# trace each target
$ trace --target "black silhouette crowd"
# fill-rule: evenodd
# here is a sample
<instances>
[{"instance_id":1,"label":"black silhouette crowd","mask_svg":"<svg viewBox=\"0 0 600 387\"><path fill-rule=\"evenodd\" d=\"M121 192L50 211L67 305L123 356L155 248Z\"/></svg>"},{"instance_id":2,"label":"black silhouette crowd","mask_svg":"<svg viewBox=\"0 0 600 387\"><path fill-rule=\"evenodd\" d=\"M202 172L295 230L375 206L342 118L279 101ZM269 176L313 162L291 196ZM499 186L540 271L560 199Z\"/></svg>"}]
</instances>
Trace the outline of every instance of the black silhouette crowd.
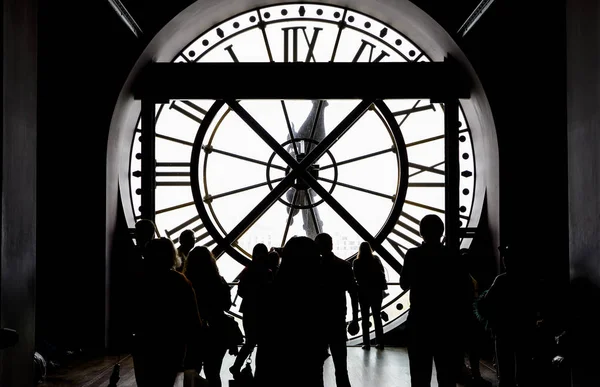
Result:
<instances>
[{"instance_id":1,"label":"black silhouette crowd","mask_svg":"<svg viewBox=\"0 0 600 387\"><path fill-rule=\"evenodd\" d=\"M179 237L179 248L170 239L157 237L153 222L141 219L135 227L136 251L130 263L134 371L138 386L173 386L179 372L192 369L196 376L203 370L209 387L222 387L221 370L224 358L228 352L236 358L229 371L237 385L322 387L324 362L331 355L337 387L350 387L347 362L347 332L356 335L362 325L363 350L370 350L372 342L378 351L385 349L381 308L387 281L383 264L368 242L361 243L354 259L347 261L333 254L333 240L329 234L321 233L314 238L292 237L283 248L269 248L262 242L253 247L251 261L237 278L237 296L241 298L243 335L236 321L227 313L232 306L231 287L221 275L213 253L206 246L195 246L196 240L193 230L184 230ZM495 360L501 387L524 387L535 385L531 375L536 355L531 343L543 324L543 312L534 307L536 297L527 267L516 267L521 261L513 258L513 248L502 248L505 270L483 291L469 269L469 251L453 253L443 243L444 224L437 215L427 215L420 221L421 246L407 250L400 279L401 288L410 292L410 307L406 325L411 387L431 386L434 363L439 387L454 387L458 383L477 386L491 386L481 375L479 342L481 332L490 332L495 341ZM469 380L464 378L465 358L470 362ZM351 323L346 323L348 294L350 301ZM374 324L374 341L370 336L370 314ZM255 350L255 362L249 368L249 362Z\"/></svg>"}]
</instances>

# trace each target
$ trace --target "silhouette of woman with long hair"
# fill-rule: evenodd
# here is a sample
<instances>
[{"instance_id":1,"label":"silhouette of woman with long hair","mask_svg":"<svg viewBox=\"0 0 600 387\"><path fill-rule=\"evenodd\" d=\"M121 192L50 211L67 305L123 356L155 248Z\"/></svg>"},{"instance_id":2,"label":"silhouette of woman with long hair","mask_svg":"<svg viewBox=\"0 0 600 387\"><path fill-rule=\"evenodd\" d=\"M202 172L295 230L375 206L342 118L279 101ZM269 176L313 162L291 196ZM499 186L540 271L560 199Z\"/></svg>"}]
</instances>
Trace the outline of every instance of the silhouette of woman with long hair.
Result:
<instances>
[{"instance_id":1,"label":"silhouette of woman with long hair","mask_svg":"<svg viewBox=\"0 0 600 387\"><path fill-rule=\"evenodd\" d=\"M228 349L228 342L225 329L227 317L224 313L232 306L229 286L220 273L213 255L207 247L197 246L189 252L184 270L184 274L191 282L196 293L197 304L200 314L207 323L206 340L207 347L204 351L204 359L203 363L205 375L211 387L221 387L220 372L223 360Z\"/></svg>"},{"instance_id":2,"label":"silhouette of woman with long hair","mask_svg":"<svg viewBox=\"0 0 600 387\"><path fill-rule=\"evenodd\" d=\"M234 363L229 369L235 379L238 376L243 363L251 353L258 341L258 330L260 326L261 317L263 316L269 290L273 280L273 274L268 265L268 250L266 245L259 243L253 249L251 264L244 269L240 275L238 287L238 295L243 298L240 307L240 311L243 315L243 324L245 336L245 342L236 358Z\"/></svg>"},{"instance_id":3,"label":"silhouette of woman with long hair","mask_svg":"<svg viewBox=\"0 0 600 387\"><path fill-rule=\"evenodd\" d=\"M135 302L132 307L134 319L134 346L132 351L136 384L141 387L172 387L184 361L186 347L197 345L201 326L201 322L192 285L183 275L171 269L177 257L173 243L168 238L151 239L145 246L145 275L138 285Z\"/></svg>"},{"instance_id":4,"label":"silhouette of woman with long hair","mask_svg":"<svg viewBox=\"0 0 600 387\"><path fill-rule=\"evenodd\" d=\"M353 271L358 285L358 289L360 308L362 315L362 325L363 349L370 349L369 324L369 312L371 310L374 322L377 348L384 349L383 336L383 332L381 316L381 310L383 295L383 291L388 288L384 268L379 258L373 254L370 244L367 242L362 242L359 247L359 250L356 258L353 262Z\"/></svg>"},{"instance_id":5,"label":"silhouette of woman with long hair","mask_svg":"<svg viewBox=\"0 0 600 387\"><path fill-rule=\"evenodd\" d=\"M322 279L320 273L320 257L316 243L308 237L293 237L286 244L282 253L281 264L273 284L271 307L265 320L265 335L260 335L257 349L255 379L257 386L296 386L323 387L323 368L327 346L321 324L324 307L322 303Z\"/></svg>"}]
</instances>

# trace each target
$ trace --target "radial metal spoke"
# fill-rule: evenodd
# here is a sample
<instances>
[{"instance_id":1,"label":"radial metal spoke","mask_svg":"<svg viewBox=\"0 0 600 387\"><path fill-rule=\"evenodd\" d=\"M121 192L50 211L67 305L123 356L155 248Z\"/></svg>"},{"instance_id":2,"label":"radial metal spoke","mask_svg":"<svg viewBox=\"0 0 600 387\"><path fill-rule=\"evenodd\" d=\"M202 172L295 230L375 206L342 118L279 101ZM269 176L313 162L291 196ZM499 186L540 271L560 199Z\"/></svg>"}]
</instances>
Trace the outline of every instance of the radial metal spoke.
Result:
<instances>
[{"instance_id":1,"label":"radial metal spoke","mask_svg":"<svg viewBox=\"0 0 600 387\"><path fill-rule=\"evenodd\" d=\"M156 210L155 214L157 215L159 214L168 212L186 207L194 205L194 202L192 201L190 202L184 203L170 207L161 209L160 210Z\"/></svg>"},{"instance_id":2,"label":"radial metal spoke","mask_svg":"<svg viewBox=\"0 0 600 387\"><path fill-rule=\"evenodd\" d=\"M445 138L445 135L440 135L432 137L406 144L406 148L408 148L414 146L423 144L428 142L440 140ZM468 132L468 129L463 129L458 132L461 133Z\"/></svg>"},{"instance_id":3,"label":"radial metal spoke","mask_svg":"<svg viewBox=\"0 0 600 387\"><path fill-rule=\"evenodd\" d=\"M294 157L287 152L281 144L276 140L249 114L247 110L242 107L236 100L227 100L225 101L252 130L271 148L278 155L295 171L297 168L298 164Z\"/></svg>"},{"instance_id":4,"label":"radial metal spoke","mask_svg":"<svg viewBox=\"0 0 600 387\"><path fill-rule=\"evenodd\" d=\"M421 170L409 175L409 177L412 177L417 175L426 171L429 172L437 174L444 175L445 173L444 171L434 168L441 165L445 163L445 161L440 161L442 162L437 163L430 167L429 167L414 163L409 163L408 166L414 168L419 169Z\"/></svg>"},{"instance_id":5,"label":"radial metal spoke","mask_svg":"<svg viewBox=\"0 0 600 387\"><path fill-rule=\"evenodd\" d=\"M320 177L318 179L329 183L338 185L347 188L362 192L381 197L392 200L396 199L395 198L394 196L385 194L378 192L366 189L352 185L344 183L337 181L337 182L326 178Z\"/></svg>"},{"instance_id":6,"label":"radial metal spoke","mask_svg":"<svg viewBox=\"0 0 600 387\"><path fill-rule=\"evenodd\" d=\"M427 110L432 109L432 105L428 105L417 107L417 104L421 101L417 101L417 102L413 107L413 108L394 112L393 114L394 116L405 115L405 114L409 115L413 113Z\"/></svg>"},{"instance_id":7,"label":"radial metal spoke","mask_svg":"<svg viewBox=\"0 0 600 387\"><path fill-rule=\"evenodd\" d=\"M281 181L285 178L279 178L277 179L272 180L269 182L265 182L252 185L241 188L226 192L214 195L207 195L207 200L212 200L239 193L247 191L253 189L265 186L271 183L276 183Z\"/></svg>"},{"instance_id":8,"label":"radial metal spoke","mask_svg":"<svg viewBox=\"0 0 600 387\"><path fill-rule=\"evenodd\" d=\"M390 152L395 152L396 149L394 145L392 147L388 149L375 152L354 158L338 162L334 164L333 163L319 168L319 170L323 170L331 168L335 166L338 166L358 161L377 156Z\"/></svg>"},{"instance_id":9,"label":"radial metal spoke","mask_svg":"<svg viewBox=\"0 0 600 387\"><path fill-rule=\"evenodd\" d=\"M208 153L212 153L212 152L220 154L250 162L277 169L281 170L286 171L286 168L278 165L273 164L269 164L265 162L259 160L244 156L225 151L217 149L211 146L203 146L202 148Z\"/></svg>"},{"instance_id":10,"label":"radial metal spoke","mask_svg":"<svg viewBox=\"0 0 600 387\"><path fill-rule=\"evenodd\" d=\"M297 197L298 195L298 191L296 190L295 189L292 201L292 207L291 207L289 212L283 237L280 247L283 247L285 244L291 223L292 222L294 207L296 204Z\"/></svg>"},{"instance_id":11,"label":"radial metal spoke","mask_svg":"<svg viewBox=\"0 0 600 387\"><path fill-rule=\"evenodd\" d=\"M281 104L285 118L288 129L289 136L292 143L295 154L296 158L297 157L299 153L295 139L294 132L292 128L287 109L286 105L284 100L280 100Z\"/></svg>"},{"instance_id":12,"label":"radial metal spoke","mask_svg":"<svg viewBox=\"0 0 600 387\"><path fill-rule=\"evenodd\" d=\"M442 135L438 135L440 136L436 136L421 140L416 141L411 143L406 144L406 148L412 147L413 146L420 145L425 143L442 139L446 136Z\"/></svg>"},{"instance_id":13,"label":"radial metal spoke","mask_svg":"<svg viewBox=\"0 0 600 387\"><path fill-rule=\"evenodd\" d=\"M342 136L363 116L373 103L375 99L366 99L360 102L336 127L306 156L300 165L303 171L309 166L315 162L332 147L334 143Z\"/></svg>"},{"instance_id":14,"label":"radial metal spoke","mask_svg":"<svg viewBox=\"0 0 600 387\"><path fill-rule=\"evenodd\" d=\"M157 138L158 138L185 145L190 146L190 147L193 146L193 143L177 138L165 135L159 134L157 132L156 137Z\"/></svg>"},{"instance_id":15,"label":"radial metal spoke","mask_svg":"<svg viewBox=\"0 0 600 387\"><path fill-rule=\"evenodd\" d=\"M294 173L290 173L261 200L236 226L227 234L213 251L216 258L223 254L228 247L237 240L277 201L293 183L295 178Z\"/></svg>"}]
</instances>

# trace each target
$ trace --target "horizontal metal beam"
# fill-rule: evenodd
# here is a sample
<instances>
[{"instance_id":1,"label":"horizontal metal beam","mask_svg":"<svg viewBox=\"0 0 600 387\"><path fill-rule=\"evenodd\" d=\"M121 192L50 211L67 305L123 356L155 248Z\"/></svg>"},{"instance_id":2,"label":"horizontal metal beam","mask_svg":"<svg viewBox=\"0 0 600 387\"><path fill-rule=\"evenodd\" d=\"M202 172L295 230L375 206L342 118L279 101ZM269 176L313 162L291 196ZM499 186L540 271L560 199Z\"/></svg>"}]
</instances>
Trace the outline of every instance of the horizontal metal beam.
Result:
<instances>
[{"instance_id":1,"label":"horizontal metal beam","mask_svg":"<svg viewBox=\"0 0 600 387\"><path fill-rule=\"evenodd\" d=\"M139 99L149 99L159 102L175 99L185 100L194 99L363 99L367 98L386 99L425 99L468 98L470 94L470 83L468 78L452 59L441 62L362 63L151 63L142 72L134 85L134 98Z\"/></svg>"}]
</instances>

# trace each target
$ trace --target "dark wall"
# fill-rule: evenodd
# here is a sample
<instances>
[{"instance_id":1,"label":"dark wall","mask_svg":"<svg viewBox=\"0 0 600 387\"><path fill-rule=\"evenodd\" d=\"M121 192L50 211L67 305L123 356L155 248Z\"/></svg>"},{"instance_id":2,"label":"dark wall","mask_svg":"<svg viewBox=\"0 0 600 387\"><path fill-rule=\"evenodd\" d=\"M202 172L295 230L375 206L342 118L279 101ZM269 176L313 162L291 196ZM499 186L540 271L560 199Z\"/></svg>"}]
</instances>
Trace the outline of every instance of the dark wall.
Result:
<instances>
[{"instance_id":1,"label":"dark wall","mask_svg":"<svg viewBox=\"0 0 600 387\"><path fill-rule=\"evenodd\" d=\"M545 2L543 6L515 0L495 1L472 30L459 42L479 76L489 99L498 134L500 165L500 187L501 235L502 243L520 244L527 260L531 262L537 273L551 284L547 298L557 300L563 295L568 284L568 216L567 165L565 45L565 19L564 2Z\"/></svg>"},{"instance_id":2,"label":"dark wall","mask_svg":"<svg viewBox=\"0 0 600 387\"><path fill-rule=\"evenodd\" d=\"M107 1L94 2L83 5L69 2L41 2L39 18L39 138L38 157L39 161L38 208L38 338L73 348L103 347L108 317L106 312L108 267L105 258L105 222L106 146L112 110L121 87L141 48L135 37L121 22Z\"/></svg>"},{"instance_id":3,"label":"dark wall","mask_svg":"<svg viewBox=\"0 0 600 387\"><path fill-rule=\"evenodd\" d=\"M15 329L21 338L15 347L0 351L0 385L8 387L33 386L33 362L35 327L36 208L36 141L37 121L36 117L37 101L37 0L4 0L3 5L2 44L2 67L3 71L2 92L2 124L1 183L0 283L0 327Z\"/></svg>"},{"instance_id":4,"label":"dark wall","mask_svg":"<svg viewBox=\"0 0 600 387\"><path fill-rule=\"evenodd\" d=\"M600 6L597 2L585 2L569 0L567 4L567 97L569 168L569 218L570 256L572 289L571 318L573 338L573 349L579 353L573 353L573 386L600 385L600 378L597 369L600 359L597 349L600 344L600 319L596 311L600 303L600 104L600 26L599 22Z\"/></svg>"}]
</instances>

